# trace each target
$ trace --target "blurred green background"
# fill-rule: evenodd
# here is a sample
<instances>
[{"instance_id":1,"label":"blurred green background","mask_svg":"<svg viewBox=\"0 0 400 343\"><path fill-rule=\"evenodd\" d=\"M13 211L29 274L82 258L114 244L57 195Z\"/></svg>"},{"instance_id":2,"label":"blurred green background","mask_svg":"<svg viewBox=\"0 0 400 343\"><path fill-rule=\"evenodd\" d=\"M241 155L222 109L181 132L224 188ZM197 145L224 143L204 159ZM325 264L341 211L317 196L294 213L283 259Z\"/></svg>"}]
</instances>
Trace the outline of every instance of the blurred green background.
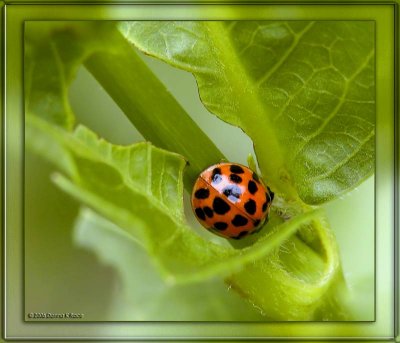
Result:
<instances>
[{"instance_id":1,"label":"blurred green background","mask_svg":"<svg viewBox=\"0 0 400 343\"><path fill-rule=\"evenodd\" d=\"M73 225L79 211L79 205L54 186L50 180L53 169L49 164L33 154L26 152L25 164L25 312L50 312L57 313L68 312L85 313L84 320L94 321L103 320L131 320L140 316L135 309L121 300L124 285L117 272L111 267L98 260L94 254L79 246L74 236ZM374 320L374 178L372 177L343 198L330 202L324 206L333 230L337 238L343 265L344 274L351 292L350 302L357 318L361 320ZM143 55L142 57L191 116L230 160L245 164L248 154L253 152L252 142L242 131L219 120L205 109L200 101L194 77L190 74L173 68L163 63ZM81 68L70 90L70 100L78 121L87 126L110 142L121 144L129 144L142 141L142 137L96 81L85 69ZM187 216L193 227L208 238L222 242L219 238L206 233L193 218L187 196L185 206Z\"/></svg>"}]
</instances>

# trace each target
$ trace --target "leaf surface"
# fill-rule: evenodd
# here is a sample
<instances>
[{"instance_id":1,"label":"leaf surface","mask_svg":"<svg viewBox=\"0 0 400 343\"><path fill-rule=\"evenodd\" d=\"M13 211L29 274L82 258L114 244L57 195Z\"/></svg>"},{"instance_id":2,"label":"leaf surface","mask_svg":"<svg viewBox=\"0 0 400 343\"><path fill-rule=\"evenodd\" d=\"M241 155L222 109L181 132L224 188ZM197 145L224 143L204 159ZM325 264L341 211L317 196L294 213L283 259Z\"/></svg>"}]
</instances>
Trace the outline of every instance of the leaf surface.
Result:
<instances>
[{"instance_id":1,"label":"leaf surface","mask_svg":"<svg viewBox=\"0 0 400 343\"><path fill-rule=\"evenodd\" d=\"M339 263L337 248L328 228L310 225L310 221L319 223L320 213L314 211L303 213L281 224L279 218L273 214L271 222L258 241L251 246L238 250L209 242L200 237L187 225L182 208L182 176L185 160L179 155L157 148L146 142L130 146L117 146L100 139L86 127L79 126L72 132L70 121L71 113L67 106L60 106L58 112L41 105L42 98L27 92L26 135L27 146L54 163L61 172L54 179L57 185L81 202L112 222L131 239L144 249L166 283L172 287L178 287L196 282L204 282L227 277L231 286L272 319L325 319L329 311L318 311L324 303L329 288L334 287ZM102 36L101 31L87 31L83 28L72 40L59 38L58 55L63 56L52 83L59 91L51 93L52 86L45 86L43 92L55 103L64 104L68 83L82 60L96 51L92 58L101 56L95 42L103 36L111 39L103 49L124 63L130 63L129 55L121 59L117 58L126 51L116 48L120 43L113 45L113 35ZM74 58L68 58L70 45L85 47L80 54L72 48ZM35 75L47 75L46 65L32 69ZM41 55L27 54L27 69ZM268 299L268 290L274 291L278 300L272 305ZM32 76L32 84L29 89L33 90L39 79ZM74 42L92 40L94 45L87 45ZM128 79L122 77L119 87L123 88ZM331 318L340 318L335 308ZM50 63L55 63L57 55L53 54ZM137 65L129 66L129 71L141 66ZM305 290L308 296L297 296ZM62 35L72 29L62 29ZM154 113L140 113L154 117ZM64 75L70 75L67 83ZM98 37L90 37L99 32ZM105 31L111 26L104 26Z\"/></svg>"},{"instance_id":2,"label":"leaf surface","mask_svg":"<svg viewBox=\"0 0 400 343\"><path fill-rule=\"evenodd\" d=\"M202 282L171 286L166 284L161 278L159 273L146 251L117 226L85 208L81 213L75 226L74 237L75 241L78 245L94 252L103 263L113 266L117 271L121 279L121 289L115 296L110 309L109 318L113 320L162 321L229 321L261 321L265 319L258 310L246 302L235 292L227 288L221 279L206 280Z\"/></svg>"},{"instance_id":3,"label":"leaf surface","mask_svg":"<svg viewBox=\"0 0 400 343\"><path fill-rule=\"evenodd\" d=\"M28 113L39 115L52 123L68 129L72 129L75 118L68 100L68 87L74 78L78 68L89 54L96 50L104 49L104 45L96 39L95 31L100 27L88 23L71 25L67 23L27 22L25 26L25 57L24 61L25 89L25 108ZM84 39L90 36L94 39Z\"/></svg>"},{"instance_id":4,"label":"leaf surface","mask_svg":"<svg viewBox=\"0 0 400 343\"><path fill-rule=\"evenodd\" d=\"M186 187L192 187L199 173L209 165L221 161L225 157L210 139L193 120L142 60L136 51L117 29L115 22L45 22L35 21L26 23L25 46L25 106L28 113L42 117L55 124L71 130L75 120L68 98L68 88L79 67L85 66L95 77L146 140L161 148L181 154L188 160L189 164L184 176ZM186 144L196 136L197 145Z\"/></svg>"},{"instance_id":5,"label":"leaf surface","mask_svg":"<svg viewBox=\"0 0 400 343\"><path fill-rule=\"evenodd\" d=\"M301 225L308 222L318 214L314 211L299 216L276 227L251 247L239 250L214 244L198 236L186 223L183 213L183 192L182 175L185 162L180 156L157 148L148 143L140 143L130 146L117 146L100 139L87 128L80 126L71 134L62 129L49 125L44 121L33 116L27 116L27 135L30 148L43 155L53 163L58 164L71 179L58 175L54 181L65 191L118 225L149 252L168 282L191 282L217 276L226 276L240 270L248 263L263 258L299 229ZM42 154L43 139L59 147ZM70 163L63 165L59 165L60 151Z\"/></svg>"},{"instance_id":6,"label":"leaf surface","mask_svg":"<svg viewBox=\"0 0 400 343\"><path fill-rule=\"evenodd\" d=\"M189 22L168 21L148 22L125 22L120 24L120 30L132 43L144 52L194 74L198 83L201 98L205 106L224 121L240 127L250 136L254 143L259 165L265 179L273 188L291 198L299 197L307 203L314 204L326 202L350 190L373 173L375 107L373 22L285 21Z\"/></svg>"},{"instance_id":7,"label":"leaf surface","mask_svg":"<svg viewBox=\"0 0 400 343\"><path fill-rule=\"evenodd\" d=\"M320 239L323 259L292 234L300 230L313 230L307 224L321 216L320 211L306 212L270 229L253 245L239 250L215 244L202 238L186 224L182 209L182 174L185 162L179 155L161 150L148 143L140 143L130 146L117 146L100 139L85 127L79 126L72 134L31 115L27 117L26 135L29 147L54 163L68 176L56 175L54 180L61 189L114 223L132 240L146 250L150 258L168 285L202 282L216 278L229 277L229 282L235 289L240 288L250 302L259 306L268 317L289 319L314 318L314 313L321 304L324 295L338 271L338 257L334 240L323 227L312 235ZM266 297L265 289L277 286L280 295L277 299L278 312ZM294 239L300 247L284 260L281 255L285 240L289 245L285 248L290 250ZM53 149L43 154L43 141L51 142ZM68 163L59 164L60 150ZM307 297L297 295L300 290L309 293ZM253 279L252 285L247 284Z\"/></svg>"}]
</instances>

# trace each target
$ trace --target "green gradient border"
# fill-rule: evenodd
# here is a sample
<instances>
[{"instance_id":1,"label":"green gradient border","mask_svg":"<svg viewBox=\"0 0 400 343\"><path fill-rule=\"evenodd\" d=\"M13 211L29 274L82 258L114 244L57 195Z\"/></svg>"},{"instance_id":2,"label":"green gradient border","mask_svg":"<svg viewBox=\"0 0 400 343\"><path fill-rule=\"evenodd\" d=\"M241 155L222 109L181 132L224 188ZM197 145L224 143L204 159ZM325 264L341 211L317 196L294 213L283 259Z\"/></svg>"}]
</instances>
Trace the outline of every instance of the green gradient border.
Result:
<instances>
[{"instance_id":1,"label":"green gradient border","mask_svg":"<svg viewBox=\"0 0 400 343\"><path fill-rule=\"evenodd\" d=\"M5 181L4 238L5 242L3 335L6 339L43 340L69 339L90 340L174 339L221 340L283 339L294 340L380 340L393 341L398 334L398 299L395 293L395 271L399 266L395 261L394 243L398 242L399 236L395 234L395 208L394 187L395 183L394 156L398 157L393 128L397 118L393 115L397 109L394 99L398 92L394 62L395 46L394 47L398 8L397 2L385 2L362 4L353 3L295 4L286 3L274 4L243 4L237 5L217 3L203 5L175 3L154 5L120 3L112 5L86 4L74 5L44 3L35 5L15 0L5 5L5 59L6 81L4 126L5 158ZM292 19L299 20L375 20L377 29L376 52L377 127L376 144L376 224L377 230L376 255L376 322L338 322L320 323L316 322L240 323L107 323L40 323L24 322L22 289L23 285L22 209L23 201L23 83L23 26L25 20L125 20L130 19L251 19L274 20Z\"/></svg>"}]
</instances>

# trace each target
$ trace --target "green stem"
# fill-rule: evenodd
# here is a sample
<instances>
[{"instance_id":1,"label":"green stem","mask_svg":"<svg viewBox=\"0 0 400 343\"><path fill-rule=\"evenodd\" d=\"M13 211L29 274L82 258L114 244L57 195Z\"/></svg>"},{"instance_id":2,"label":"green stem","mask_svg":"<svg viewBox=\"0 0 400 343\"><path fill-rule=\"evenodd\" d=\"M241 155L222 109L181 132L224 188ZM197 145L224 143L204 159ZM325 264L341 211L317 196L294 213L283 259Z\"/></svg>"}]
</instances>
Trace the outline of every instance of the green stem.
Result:
<instances>
[{"instance_id":1,"label":"green stem","mask_svg":"<svg viewBox=\"0 0 400 343\"><path fill-rule=\"evenodd\" d=\"M160 147L183 155L190 162L185 175L185 188L190 192L195 180L203 169L210 165L218 162L224 158L222 153L197 125L140 58L134 49L113 25L105 31L103 39L113 48L93 54L85 61L85 66L99 82L122 110L127 117L146 139ZM282 183L281 187L284 194L291 198L300 213L308 212L310 208L301 202L296 195L295 190L289 187L290 183L285 181L280 174L281 167L274 180L279 179ZM329 310L332 310L332 316L345 317L334 287L326 294L329 301ZM316 229L325 225L322 221L315 219L312 224ZM263 156L263 149L258 148L258 161L264 165ZM248 243L241 242L233 242L232 246L244 248ZM313 250L312 242L305 242ZM342 279L341 286L345 287ZM322 253L316 249L318 253Z\"/></svg>"},{"instance_id":2,"label":"green stem","mask_svg":"<svg viewBox=\"0 0 400 343\"><path fill-rule=\"evenodd\" d=\"M211 165L219 162L225 158L222 153L199 127L140 58L133 48L114 26L110 26L107 30L102 31L104 35L103 40L112 45L112 49L92 54L85 62L86 67L118 105L132 123L144 137L158 147L180 154L186 158L189 164L184 177L185 188L190 192L196 179L202 170Z\"/></svg>"},{"instance_id":3,"label":"green stem","mask_svg":"<svg viewBox=\"0 0 400 343\"><path fill-rule=\"evenodd\" d=\"M274 191L279 193L289 200L296 200L299 198L296 190L290 182L283 158L284 154L276 136L265 106L260 97L258 87L250 77L239 56L233 44L226 26L223 22L214 21L210 21L205 24L210 33L209 38L215 47L224 47L224 49L214 49L218 54L218 58L229 72L226 72L226 77L230 86L235 89L234 93L241 97L238 106L238 113L247 113L246 121L241 122L241 127L245 133L252 137L258 136L254 131L255 127L258 133L261 130L267 139L265 143L254 146L255 151L260 168L264 172L263 178L271 187ZM252 123L256 122L257 126L245 124L248 122Z\"/></svg>"}]
</instances>

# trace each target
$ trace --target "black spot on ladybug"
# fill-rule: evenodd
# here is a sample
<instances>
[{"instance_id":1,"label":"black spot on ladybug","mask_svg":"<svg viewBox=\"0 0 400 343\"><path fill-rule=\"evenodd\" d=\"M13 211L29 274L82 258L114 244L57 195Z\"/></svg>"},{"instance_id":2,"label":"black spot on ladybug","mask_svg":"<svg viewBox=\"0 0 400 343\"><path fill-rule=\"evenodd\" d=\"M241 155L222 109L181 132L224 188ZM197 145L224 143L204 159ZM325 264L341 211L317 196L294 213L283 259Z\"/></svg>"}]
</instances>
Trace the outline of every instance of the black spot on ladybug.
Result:
<instances>
[{"instance_id":1,"label":"black spot on ladybug","mask_svg":"<svg viewBox=\"0 0 400 343\"><path fill-rule=\"evenodd\" d=\"M214 223L214 228L215 228L220 231L221 231L225 230L228 226L228 224L224 222L218 222Z\"/></svg>"},{"instance_id":2,"label":"black spot on ladybug","mask_svg":"<svg viewBox=\"0 0 400 343\"><path fill-rule=\"evenodd\" d=\"M219 168L214 168L212 174L212 182L213 184L217 184L221 182L222 180L221 169Z\"/></svg>"},{"instance_id":3,"label":"black spot on ladybug","mask_svg":"<svg viewBox=\"0 0 400 343\"><path fill-rule=\"evenodd\" d=\"M207 206L203 208L203 210L207 217L212 218L213 216L213 210L209 207Z\"/></svg>"},{"instance_id":4,"label":"black spot on ladybug","mask_svg":"<svg viewBox=\"0 0 400 343\"><path fill-rule=\"evenodd\" d=\"M268 202L264 202L264 204L262 206L262 210L264 213L267 209Z\"/></svg>"},{"instance_id":5,"label":"black spot on ladybug","mask_svg":"<svg viewBox=\"0 0 400 343\"><path fill-rule=\"evenodd\" d=\"M256 203L253 199L249 199L245 204L244 206L247 213L250 213L248 214L253 215L256 211Z\"/></svg>"},{"instance_id":6,"label":"black spot on ladybug","mask_svg":"<svg viewBox=\"0 0 400 343\"><path fill-rule=\"evenodd\" d=\"M230 171L233 173L239 174L243 174L244 172L244 171L240 166L236 165L231 165L230 167Z\"/></svg>"},{"instance_id":7,"label":"black spot on ladybug","mask_svg":"<svg viewBox=\"0 0 400 343\"><path fill-rule=\"evenodd\" d=\"M237 236L233 236L230 238L235 239L240 239L248 235L249 232L247 231L241 231Z\"/></svg>"},{"instance_id":8,"label":"black spot on ladybug","mask_svg":"<svg viewBox=\"0 0 400 343\"><path fill-rule=\"evenodd\" d=\"M230 174L230 180L235 183L240 183L242 182L242 178L238 175L234 174Z\"/></svg>"},{"instance_id":9,"label":"black spot on ladybug","mask_svg":"<svg viewBox=\"0 0 400 343\"><path fill-rule=\"evenodd\" d=\"M206 188L202 188L198 189L195 193L195 197L198 199L204 199L208 198L210 193L208 189Z\"/></svg>"},{"instance_id":10,"label":"black spot on ladybug","mask_svg":"<svg viewBox=\"0 0 400 343\"><path fill-rule=\"evenodd\" d=\"M239 187L235 185L227 185L222 191L225 196L231 201L235 203L236 202L239 200L240 196L242 193L240 187Z\"/></svg>"},{"instance_id":11,"label":"black spot on ladybug","mask_svg":"<svg viewBox=\"0 0 400 343\"><path fill-rule=\"evenodd\" d=\"M232 221L232 224L237 227L243 226L247 224L248 223L248 219L241 215L237 214Z\"/></svg>"},{"instance_id":12,"label":"black spot on ladybug","mask_svg":"<svg viewBox=\"0 0 400 343\"><path fill-rule=\"evenodd\" d=\"M258 175L254 172L253 172L252 176L253 178L256 182L260 182Z\"/></svg>"},{"instance_id":13,"label":"black spot on ladybug","mask_svg":"<svg viewBox=\"0 0 400 343\"><path fill-rule=\"evenodd\" d=\"M201 208L197 208L196 207L195 212L198 218L202 219L200 220L205 220L206 218L204 212Z\"/></svg>"},{"instance_id":14,"label":"black spot on ladybug","mask_svg":"<svg viewBox=\"0 0 400 343\"><path fill-rule=\"evenodd\" d=\"M255 182L251 180L248 183L248 189L251 194L255 194L257 192L258 188Z\"/></svg>"},{"instance_id":15,"label":"black spot on ladybug","mask_svg":"<svg viewBox=\"0 0 400 343\"><path fill-rule=\"evenodd\" d=\"M226 213L230 210L230 208L229 204L219 197L215 197L213 201L213 208L216 213L222 215Z\"/></svg>"},{"instance_id":16,"label":"black spot on ladybug","mask_svg":"<svg viewBox=\"0 0 400 343\"><path fill-rule=\"evenodd\" d=\"M269 190L269 196L271 202L274 198L274 192L272 192L270 188L267 186L268 192Z\"/></svg>"},{"instance_id":17,"label":"black spot on ladybug","mask_svg":"<svg viewBox=\"0 0 400 343\"><path fill-rule=\"evenodd\" d=\"M260 224L260 220L255 220L254 223L254 227L256 227Z\"/></svg>"},{"instance_id":18,"label":"black spot on ladybug","mask_svg":"<svg viewBox=\"0 0 400 343\"><path fill-rule=\"evenodd\" d=\"M218 174L221 174L221 169L217 167L218 168L214 168L212 172L212 175L213 177Z\"/></svg>"}]
</instances>

